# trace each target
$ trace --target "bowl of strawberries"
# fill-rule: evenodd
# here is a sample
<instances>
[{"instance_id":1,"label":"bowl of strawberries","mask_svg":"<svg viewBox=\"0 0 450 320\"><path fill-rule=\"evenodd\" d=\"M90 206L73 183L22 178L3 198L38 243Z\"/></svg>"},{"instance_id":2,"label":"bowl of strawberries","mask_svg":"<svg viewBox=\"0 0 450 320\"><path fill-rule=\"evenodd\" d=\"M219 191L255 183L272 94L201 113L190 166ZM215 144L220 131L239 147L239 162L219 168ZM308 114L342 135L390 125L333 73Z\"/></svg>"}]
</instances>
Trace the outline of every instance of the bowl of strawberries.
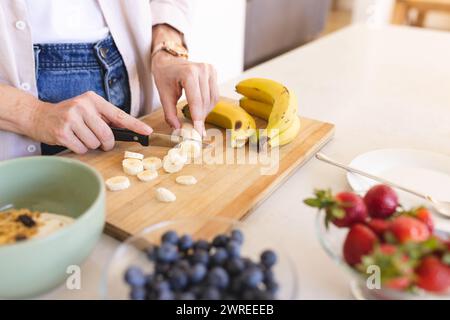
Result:
<instances>
[{"instance_id":1,"label":"bowl of strawberries","mask_svg":"<svg viewBox=\"0 0 450 320\"><path fill-rule=\"evenodd\" d=\"M331 258L346 268L352 275L351 290L356 299L450 299L450 235L435 230L431 211L424 206L411 208L406 208L400 204L396 192L387 185L375 185L363 196L350 192L341 192L334 195L331 190L315 190L313 197L305 199L304 203L319 210L316 227L321 244Z\"/></svg>"}]
</instances>

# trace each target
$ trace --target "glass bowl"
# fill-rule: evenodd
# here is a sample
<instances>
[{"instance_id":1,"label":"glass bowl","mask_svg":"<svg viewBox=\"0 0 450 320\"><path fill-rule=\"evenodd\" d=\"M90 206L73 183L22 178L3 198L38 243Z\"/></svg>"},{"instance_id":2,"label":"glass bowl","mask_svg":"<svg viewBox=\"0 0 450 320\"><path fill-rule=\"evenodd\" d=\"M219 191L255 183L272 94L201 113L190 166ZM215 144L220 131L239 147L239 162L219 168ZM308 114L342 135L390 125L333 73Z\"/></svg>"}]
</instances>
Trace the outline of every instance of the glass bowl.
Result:
<instances>
[{"instance_id":1,"label":"glass bowl","mask_svg":"<svg viewBox=\"0 0 450 320\"><path fill-rule=\"evenodd\" d=\"M100 287L102 299L129 299L130 287L124 280L124 275L127 268L131 266L138 266L146 273L153 273L155 264L147 258L145 251L150 245L160 245L161 237L166 231L174 230L179 235L190 234L194 241L201 239L211 241L217 235L221 233L228 233L234 229L239 229L244 234L244 241L241 248L241 257L250 258L255 262L259 262L260 254L267 249L273 250L277 255L277 262L273 268L274 275L279 287L275 299L295 299L298 293L298 279L294 265L285 248L281 247L275 236L271 236L271 232L268 227L259 223L249 223L221 218L195 218L166 221L147 227L135 236L129 238L120 245L106 265Z\"/></svg>"},{"instance_id":2,"label":"glass bowl","mask_svg":"<svg viewBox=\"0 0 450 320\"><path fill-rule=\"evenodd\" d=\"M354 297L359 300L442 300L446 300L450 299L450 295L441 295L433 294L422 289L418 289L413 292L407 292L395 290L387 288L373 289L369 288L367 284L367 278L347 264L343 257L342 250L345 239L348 232L348 228L339 228L330 222L328 230L325 226L325 212L322 211L318 213L316 220L316 229L320 243L328 255L338 264L347 270L351 274L350 288Z\"/></svg>"}]
</instances>

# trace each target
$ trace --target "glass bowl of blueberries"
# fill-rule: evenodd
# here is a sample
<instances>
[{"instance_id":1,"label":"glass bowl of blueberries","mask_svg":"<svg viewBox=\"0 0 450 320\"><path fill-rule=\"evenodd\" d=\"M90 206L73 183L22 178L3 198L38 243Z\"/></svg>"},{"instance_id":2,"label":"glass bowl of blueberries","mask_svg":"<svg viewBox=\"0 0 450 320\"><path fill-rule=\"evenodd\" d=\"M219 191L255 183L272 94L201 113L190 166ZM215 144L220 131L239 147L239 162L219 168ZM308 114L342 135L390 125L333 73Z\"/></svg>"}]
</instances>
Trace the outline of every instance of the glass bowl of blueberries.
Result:
<instances>
[{"instance_id":1,"label":"glass bowl of blueberries","mask_svg":"<svg viewBox=\"0 0 450 320\"><path fill-rule=\"evenodd\" d=\"M222 218L196 218L161 222L146 228L120 245L106 266L101 283L101 294L104 299L163 300L256 300L295 299L298 295L298 279L294 265L285 249L281 247L275 236L271 236L268 226L257 223L248 223Z\"/></svg>"}]
</instances>

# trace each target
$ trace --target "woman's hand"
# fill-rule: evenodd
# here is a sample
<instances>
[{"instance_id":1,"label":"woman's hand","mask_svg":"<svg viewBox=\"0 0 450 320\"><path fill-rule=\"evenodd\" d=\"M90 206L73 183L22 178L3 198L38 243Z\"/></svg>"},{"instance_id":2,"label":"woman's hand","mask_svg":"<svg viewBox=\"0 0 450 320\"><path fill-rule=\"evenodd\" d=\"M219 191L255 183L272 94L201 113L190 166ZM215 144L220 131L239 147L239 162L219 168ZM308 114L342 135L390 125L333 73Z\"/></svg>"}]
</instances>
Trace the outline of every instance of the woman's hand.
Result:
<instances>
[{"instance_id":1,"label":"woman's hand","mask_svg":"<svg viewBox=\"0 0 450 320\"><path fill-rule=\"evenodd\" d=\"M64 146L77 153L84 153L91 149L96 149L100 147L105 151L113 148L115 142L114 137L109 125L126 128L141 134L149 135L153 131L150 127L139 120L129 115L113 105L94 92L87 92L79 96L54 104L39 102L35 107L30 118L31 119L25 129L25 134L35 140L43 142L52 145L59 145Z\"/></svg>"},{"instance_id":2,"label":"woman's hand","mask_svg":"<svg viewBox=\"0 0 450 320\"><path fill-rule=\"evenodd\" d=\"M201 134L205 135L204 122L206 117L218 101L219 95L216 72L213 66L203 63L194 63L178 57L173 56L165 52L161 51L156 54L152 60L152 68L155 81L158 90L165 115L166 121L169 125L176 129L180 128L180 121L177 116L176 104L181 96L184 89L195 129Z\"/></svg>"}]
</instances>

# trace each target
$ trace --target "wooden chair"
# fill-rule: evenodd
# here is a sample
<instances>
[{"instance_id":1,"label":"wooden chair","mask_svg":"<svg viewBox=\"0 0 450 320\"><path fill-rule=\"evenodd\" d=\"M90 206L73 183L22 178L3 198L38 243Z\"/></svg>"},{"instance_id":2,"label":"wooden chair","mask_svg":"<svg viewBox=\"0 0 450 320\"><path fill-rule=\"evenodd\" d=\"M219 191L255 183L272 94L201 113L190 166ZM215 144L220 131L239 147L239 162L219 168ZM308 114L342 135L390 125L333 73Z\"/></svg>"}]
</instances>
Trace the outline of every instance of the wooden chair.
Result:
<instances>
[{"instance_id":1,"label":"wooden chair","mask_svg":"<svg viewBox=\"0 0 450 320\"><path fill-rule=\"evenodd\" d=\"M392 21L393 24L411 24L416 26L423 27L426 16L428 11L438 11L450 13L450 0L396 0ZM418 14L416 20L411 23L409 20L409 11L412 9L417 10Z\"/></svg>"}]
</instances>

